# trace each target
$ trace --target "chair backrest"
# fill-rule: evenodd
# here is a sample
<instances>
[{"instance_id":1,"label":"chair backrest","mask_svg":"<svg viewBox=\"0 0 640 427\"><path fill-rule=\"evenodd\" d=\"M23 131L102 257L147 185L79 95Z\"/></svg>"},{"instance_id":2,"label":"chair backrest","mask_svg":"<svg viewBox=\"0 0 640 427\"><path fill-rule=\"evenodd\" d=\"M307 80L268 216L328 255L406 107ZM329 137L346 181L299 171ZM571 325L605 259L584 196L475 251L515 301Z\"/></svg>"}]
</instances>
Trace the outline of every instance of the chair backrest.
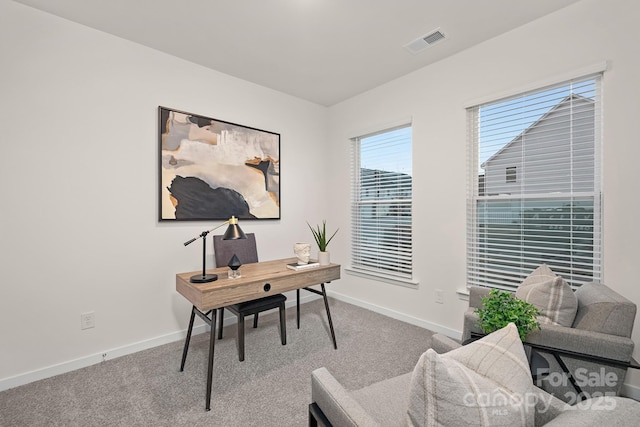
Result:
<instances>
[{"instance_id":1,"label":"chair backrest","mask_svg":"<svg viewBox=\"0 0 640 427\"><path fill-rule=\"evenodd\" d=\"M213 242L216 267L222 267L227 265L235 253L242 264L245 264L258 262L258 258L256 242L254 233L246 233L246 239L228 240L223 240L221 235L213 235Z\"/></svg>"},{"instance_id":2,"label":"chair backrest","mask_svg":"<svg viewBox=\"0 0 640 427\"><path fill-rule=\"evenodd\" d=\"M636 304L626 298L604 284L593 282L583 285L575 291L578 301L578 311L573 323L573 328L630 338L632 334L637 309Z\"/></svg>"}]
</instances>

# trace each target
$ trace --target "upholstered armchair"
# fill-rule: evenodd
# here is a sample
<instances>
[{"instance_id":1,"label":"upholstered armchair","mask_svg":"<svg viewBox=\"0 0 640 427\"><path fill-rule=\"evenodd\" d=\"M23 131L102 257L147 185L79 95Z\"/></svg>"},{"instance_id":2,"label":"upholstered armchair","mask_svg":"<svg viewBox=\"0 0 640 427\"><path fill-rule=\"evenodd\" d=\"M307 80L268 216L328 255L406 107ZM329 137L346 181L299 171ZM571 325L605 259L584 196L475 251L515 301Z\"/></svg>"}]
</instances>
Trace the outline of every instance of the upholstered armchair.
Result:
<instances>
[{"instance_id":1,"label":"upholstered armchair","mask_svg":"<svg viewBox=\"0 0 640 427\"><path fill-rule=\"evenodd\" d=\"M549 363L549 374L537 380L537 385L558 398L572 404L583 397L587 398L602 395L618 395L628 367L639 367L632 357L634 345L631 337L637 306L602 283L588 283L577 289L573 294L578 303L570 326L557 325L552 322L541 322L541 330L528 334L525 343L535 348ZM490 288L480 287L470 287L469 308L464 315L463 342L469 340L473 334L482 334L476 309L482 307L482 298L490 292ZM568 371L578 386L578 391L574 385ZM578 395L581 389L583 396Z\"/></svg>"},{"instance_id":2,"label":"upholstered armchair","mask_svg":"<svg viewBox=\"0 0 640 427\"><path fill-rule=\"evenodd\" d=\"M413 371L353 390L347 389L324 367L312 372L311 384L312 402L309 406L309 426L314 427L371 427L445 425L468 426L474 425L515 426L573 426L636 425L640 416L640 403L632 399L615 396L594 397L571 406L533 385L524 349L515 325L510 325L465 346L438 334L432 337L431 348L421 356Z\"/></svg>"}]
</instances>

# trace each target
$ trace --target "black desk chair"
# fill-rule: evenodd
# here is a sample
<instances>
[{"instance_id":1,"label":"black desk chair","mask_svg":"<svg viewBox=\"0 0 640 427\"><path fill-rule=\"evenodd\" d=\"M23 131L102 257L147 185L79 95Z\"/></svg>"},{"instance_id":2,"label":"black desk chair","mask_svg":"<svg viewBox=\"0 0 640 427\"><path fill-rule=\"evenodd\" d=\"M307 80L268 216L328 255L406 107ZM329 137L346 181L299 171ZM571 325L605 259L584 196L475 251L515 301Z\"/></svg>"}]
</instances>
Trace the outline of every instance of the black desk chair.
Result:
<instances>
[{"instance_id":1,"label":"black desk chair","mask_svg":"<svg viewBox=\"0 0 640 427\"><path fill-rule=\"evenodd\" d=\"M218 339L222 339L223 329L224 309L227 309L237 316L238 320L238 330L237 335L239 360L244 361L244 317L254 315L253 326L256 329L258 325L258 316L260 312L272 309L278 308L280 317L280 333L282 345L286 345L286 324L285 305L286 297L282 294L277 294L254 300L231 305L223 308L219 308L218 333ZM256 242L254 233L246 233L246 239L234 240L223 240L221 235L213 235L213 241L216 265L218 267L226 266L235 254L242 264L254 263L258 261Z\"/></svg>"}]
</instances>

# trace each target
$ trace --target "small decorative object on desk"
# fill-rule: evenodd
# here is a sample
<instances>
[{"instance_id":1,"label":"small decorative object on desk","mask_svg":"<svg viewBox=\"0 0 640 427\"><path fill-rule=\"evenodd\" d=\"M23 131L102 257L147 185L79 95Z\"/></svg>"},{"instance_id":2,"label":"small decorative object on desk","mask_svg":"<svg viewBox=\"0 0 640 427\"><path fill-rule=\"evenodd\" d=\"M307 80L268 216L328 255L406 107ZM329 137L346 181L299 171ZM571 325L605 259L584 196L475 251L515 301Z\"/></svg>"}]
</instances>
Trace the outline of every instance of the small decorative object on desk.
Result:
<instances>
[{"instance_id":1,"label":"small decorative object on desk","mask_svg":"<svg viewBox=\"0 0 640 427\"><path fill-rule=\"evenodd\" d=\"M315 228L314 228L307 222L308 225L311 230L319 250L318 255L318 260L321 265L326 265L330 264L330 258L328 250L327 252L327 247L330 242L339 230L338 228L327 240L326 224L326 220L323 220L321 228L319 225Z\"/></svg>"},{"instance_id":2,"label":"small decorative object on desk","mask_svg":"<svg viewBox=\"0 0 640 427\"><path fill-rule=\"evenodd\" d=\"M310 261L306 264L299 264L296 262L291 263L287 264L287 268L298 271L312 268L320 266L320 263L316 261Z\"/></svg>"},{"instance_id":3,"label":"small decorative object on desk","mask_svg":"<svg viewBox=\"0 0 640 427\"><path fill-rule=\"evenodd\" d=\"M239 259L235 253L232 258L230 260L228 264L229 269L230 268L228 276L231 279L239 278L241 277L240 270L240 266L242 265Z\"/></svg>"},{"instance_id":4,"label":"small decorative object on desk","mask_svg":"<svg viewBox=\"0 0 640 427\"><path fill-rule=\"evenodd\" d=\"M294 253L298 260L298 265L304 265L309 262L310 254L310 243L303 243L299 242L294 244Z\"/></svg>"}]
</instances>

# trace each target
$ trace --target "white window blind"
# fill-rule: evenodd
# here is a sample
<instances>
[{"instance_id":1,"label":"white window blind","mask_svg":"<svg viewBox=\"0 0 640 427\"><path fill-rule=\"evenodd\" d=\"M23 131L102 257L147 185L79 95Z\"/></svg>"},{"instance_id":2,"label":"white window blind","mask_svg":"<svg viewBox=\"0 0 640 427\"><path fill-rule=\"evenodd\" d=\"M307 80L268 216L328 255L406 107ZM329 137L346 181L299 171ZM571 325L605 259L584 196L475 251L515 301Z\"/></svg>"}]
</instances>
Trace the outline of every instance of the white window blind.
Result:
<instances>
[{"instance_id":1,"label":"white window blind","mask_svg":"<svg viewBox=\"0 0 640 427\"><path fill-rule=\"evenodd\" d=\"M411 126L407 125L375 134L354 138L352 148L352 253L351 266L353 270L376 275L390 276L405 279L412 279L412 149Z\"/></svg>"},{"instance_id":2,"label":"white window blind","mask_svg":"<svg viewBox=\"0 0 640 427\"><path fill-rule=\"evenodd\" d=\"M601 104L600 75L574 80L499 101L468 108L469 174L467 225L467 271L468 285L489 286L504 289L514 289L537 266L544 263L574 286L601 279Z\"/></svg>"}]
</instances>

